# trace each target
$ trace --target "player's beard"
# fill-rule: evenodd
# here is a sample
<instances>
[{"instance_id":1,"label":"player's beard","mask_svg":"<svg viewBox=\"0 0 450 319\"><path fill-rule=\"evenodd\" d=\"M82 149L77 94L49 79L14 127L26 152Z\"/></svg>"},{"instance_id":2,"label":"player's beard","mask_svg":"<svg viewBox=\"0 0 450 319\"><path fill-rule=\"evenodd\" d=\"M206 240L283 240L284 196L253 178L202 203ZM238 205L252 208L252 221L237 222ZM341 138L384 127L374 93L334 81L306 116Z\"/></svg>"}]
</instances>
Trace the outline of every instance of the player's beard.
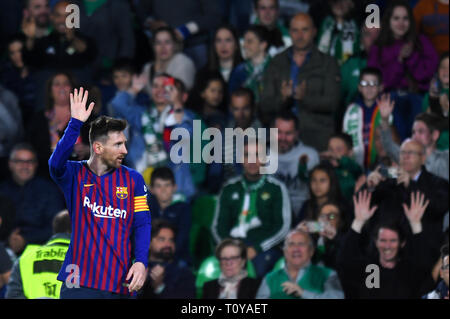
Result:
<instances>
[{"instance_id":1,"label":"player's beard","mask_svg":"<svg viewBox=\"0 0 450 319\"><path fill-rule=\"evenodd\" d=\"M116 168L116 169L120 167L123 164L124 156L117 156L115 157L110 159L108 158L103 159L104 164L109 168L111 169ZM119 161L119 159L122 159L122 161Z\"/></svg>"}]
</instances>

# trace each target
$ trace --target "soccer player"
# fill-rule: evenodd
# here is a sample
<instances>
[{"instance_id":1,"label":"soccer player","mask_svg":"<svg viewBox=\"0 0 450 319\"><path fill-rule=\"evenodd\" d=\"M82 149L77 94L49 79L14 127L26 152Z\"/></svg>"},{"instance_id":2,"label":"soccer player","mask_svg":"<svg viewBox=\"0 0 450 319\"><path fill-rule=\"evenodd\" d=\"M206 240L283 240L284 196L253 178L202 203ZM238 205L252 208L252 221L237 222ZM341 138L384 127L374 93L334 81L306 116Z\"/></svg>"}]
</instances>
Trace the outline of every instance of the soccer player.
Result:
<instances>
[{"instance_id":1,"label":"soccer player","mask_svg":"<svg viewBox=\"0 0 450 319\"><path fill-rule=\"evenodd\" d=\"M149 210L147 204L147 189L141 174L121 164L127 153L125 136L123 132L127 125L126 121L103 116L92 122L89 134L91 153L88 161L68 161L83 124L91 114L94 102L86 108L88 92L81 89L70 94L71 119L65 132L49 160L49 166L51 177L63 191L71 218L72 232L70 244L62 267L57 278L63 282L60 295L62 299L71 298L119 298L128 297L143 286L146 276L151 227ZM134 236L134 263L132 264L131 250L132 232Z\"/></svg>"}]
</instances>

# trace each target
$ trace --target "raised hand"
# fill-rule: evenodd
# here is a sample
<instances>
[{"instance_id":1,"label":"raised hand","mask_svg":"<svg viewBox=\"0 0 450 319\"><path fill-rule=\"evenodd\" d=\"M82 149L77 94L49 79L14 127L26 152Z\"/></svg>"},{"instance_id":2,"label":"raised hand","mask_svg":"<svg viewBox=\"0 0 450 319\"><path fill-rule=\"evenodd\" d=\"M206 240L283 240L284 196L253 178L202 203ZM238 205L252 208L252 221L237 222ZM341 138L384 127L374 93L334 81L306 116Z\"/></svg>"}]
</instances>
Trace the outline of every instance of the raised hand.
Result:
<instances>
[{"instance_id":1,"label":"raised hand","mask_svg":"<svg viewBox=\"0 0 450 319\"><path fill-rule=\"evenodd\" d=\"M372 194L366 190L364 190L353 196L354 210L355 219L353 225L352 223L352 228L359 233L361 231L362 227L373 215L376 210L377 210L378 206L370 207L371 198Z\"/></svg>"},{"instance_id":2,"label":"raised hand","mask_svg":"<svg viewBox=\"0 0 450 319\"><path fill-rule=\"evenodd\" d=\"M71 118L72 117L81 121L84 122L88 119L94 107L95 103L91 102L88 108L86 110L86 106L88 95L88 91L86 91L81 87L79 92L76 88L73 93L70 93Z\"/></svg>"},{"instance_id":3,"label":"raised hand","mask_svg":"<svg viewBox=\"0 0 450 319\"><path fill-rule=\"evenodd\" d=\"M389 118L393 111L395 105L395 101L390 99L390 94L386 93L380 96L376 101L379 108L380 115L382 120L387 121L389 120Z\"/></svg>"},{"instance_id":4,"label":"raised hand","mask_svg":"<svg viewBox=\"0 0 450 319\"><path fill-rule=\"evenodd\" d=\"M133 75L132 80L131 88L130 89L131 93L136 94L143 90L143 88L147 85L148 81L148 78L146 74L143 73L139 75Z\"/></svg>"},{"instance_id":5,"label":"raised hand","mask_svg":"<svg viewBox=\"0 0 450 319\"><path fill-rule=\"evenodd\" d=\"M425 195L418 191L416 193L412 192L411 194L410 207L407 206L405 202L403 205L403 209L406 216L410 224L414 234L418 233L422 230L421 225L421 220L425 211L429 204L429 200L425 200Z\"/></svg>"}]
</instances>

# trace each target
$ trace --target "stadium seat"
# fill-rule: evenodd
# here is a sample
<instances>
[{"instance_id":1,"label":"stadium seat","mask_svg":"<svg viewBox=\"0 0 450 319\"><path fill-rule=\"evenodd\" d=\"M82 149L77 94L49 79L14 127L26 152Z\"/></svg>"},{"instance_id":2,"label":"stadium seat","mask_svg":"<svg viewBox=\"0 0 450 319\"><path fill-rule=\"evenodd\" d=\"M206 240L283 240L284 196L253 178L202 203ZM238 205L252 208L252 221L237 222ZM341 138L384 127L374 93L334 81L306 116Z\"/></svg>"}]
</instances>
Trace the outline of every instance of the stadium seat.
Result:
<instances>
[{"instance_id":1,"label":"stadium seat","mask_svg":"<svg viewBox=\"0 0 450 319\"><path fill-rule=\"evenodd\" d=\"M193 261L194 271L198 268L203 260L214 253L215 244L211 232L211 225L213 220L216 202L216 197L212 195L203 195L194 200L192 207L192 222L190 234L190 250Z\"/></svg>"},{"instance_id":2,"label":"stadium seat","mask_svg":"<svg viewBox=\"0 0 450 319\"><path fill-rule=\"evenodd\" d=\"M285 264L285 260L284 257L281 257L275 264L272 271L274 271L284 268Z\"/></svg>"}]
</instances>

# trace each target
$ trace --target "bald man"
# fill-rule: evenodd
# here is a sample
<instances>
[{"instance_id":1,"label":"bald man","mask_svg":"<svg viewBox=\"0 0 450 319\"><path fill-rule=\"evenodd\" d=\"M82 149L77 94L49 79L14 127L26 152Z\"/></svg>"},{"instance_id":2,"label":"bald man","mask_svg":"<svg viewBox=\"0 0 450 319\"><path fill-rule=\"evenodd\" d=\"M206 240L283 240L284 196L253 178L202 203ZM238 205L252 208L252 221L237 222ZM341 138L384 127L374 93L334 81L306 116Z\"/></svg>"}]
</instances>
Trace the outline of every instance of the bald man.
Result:
<instances>
[{"instance_id":1,"label":"bald man","mask_svg":"<svg viewBox=\"0 0 450 319\"><path fill-rule=\"evenodd\" d=\"M374 229L379 222L392 221L400 223L407 232L411 234L411 229L405 217L402 213L402 204L410 205L411 194L420 191L430 202L422 218L423 229L429 250L429 256L424 256L423 261L432 267L432 265L439 256L439 249L444 236L442 231L444 216L448 210L448 200L449 186L448 182L444 179L428 172L424 165L426 158L426 153L424 145L413 139L407 139L401 144L399 155L399 169L397 178L376 178L377 171L368 176L368 182L374 189L372 196L372 206L378 205L378 209L372 218L368 230Z\"/></svg>"},{"instance_id":2,"label":"bald man","mask_svg":"<svg viewBox=\"0 0 450 319\"><path fill-rule=\"evenodd\" d=\"M299 118L300 138L304 143L312 146L320 151L326 150L328 138L334 133L335 115L339 102L340 86L340 72L337 63L334 58L326 54L319 52L313 42L317 32L312 19L308 14L300 13L292 18L289 31L293 45L278 55L273 59L264 75L263 85L264 89L259 107L259 113L262 121L266 124L273 118L274 114L284 109L292 109Z\"/></svg>"}]
</instances>

